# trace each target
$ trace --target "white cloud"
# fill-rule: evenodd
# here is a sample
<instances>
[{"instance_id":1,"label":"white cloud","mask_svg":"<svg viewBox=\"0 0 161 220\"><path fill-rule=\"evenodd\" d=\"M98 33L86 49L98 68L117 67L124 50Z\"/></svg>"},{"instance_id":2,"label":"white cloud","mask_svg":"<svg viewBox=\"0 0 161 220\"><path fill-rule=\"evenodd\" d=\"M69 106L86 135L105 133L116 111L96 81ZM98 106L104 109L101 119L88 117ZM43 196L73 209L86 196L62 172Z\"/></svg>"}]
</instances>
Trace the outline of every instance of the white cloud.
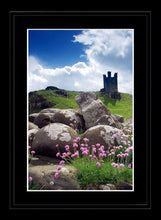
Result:
<instances>
[{"instance_id":1,"label":"white cloud","mask_svg":"<svg viewBox=\"0 0 161 220\"><path fill-rule=\"evenodd\" d=\"M120 92L132 93L132 30L98 29L92 29L90 30L84 30L80 35L74 35L75 39L72 43L80 43L85 45L85 55L83 54L80 56L86 56L87 63L83 62L78 62L71 66L65 66L62 68L57 68L53 69L49 68L45 68L41 65L40 61L31 55L28 60L29 65L28 72L28 79L29 91L41 89L45 89L46 86L55 86L60 88L69 90L90 91L96 91L100 90L103 86L103 76L107 71L118 72L118 88Z\"/></svg>"},{"instance_id":2,"label":"white cloud","mask_svg":"<svg viewBox=\"0 0 161 220\"><path fill-rule=\"evenodd\" d=\"M107 71L118 72L118 87L120 92L132 93L132 47L133 41L132 43L133 37L132 38L133 30L119 29L99 29L101 30L92 29L90 30L84 30L80 35L76 36L74 42L79 42L89 47L85 51L85 52L89 65L93 67L94 71L98 73L105 74Z\"/></svg>"}]
</instances>

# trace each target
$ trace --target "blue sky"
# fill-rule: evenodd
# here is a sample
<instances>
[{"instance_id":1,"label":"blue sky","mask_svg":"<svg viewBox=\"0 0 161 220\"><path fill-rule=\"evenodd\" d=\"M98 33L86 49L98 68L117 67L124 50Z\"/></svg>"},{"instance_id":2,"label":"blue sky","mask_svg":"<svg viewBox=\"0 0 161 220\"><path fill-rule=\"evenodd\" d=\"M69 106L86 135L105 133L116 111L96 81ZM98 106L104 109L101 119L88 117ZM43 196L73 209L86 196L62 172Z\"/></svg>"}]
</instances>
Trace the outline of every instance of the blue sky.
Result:
<instances>
[{"instance_id":1,"label":"blue sky","mask_svg":"<svg viewBox=\"0 0 161 220\"><path fill-rule=\"evenodd\" d=\"M72 65L80 61L86 61L84 57L79 57L82 53L83 49L83 45L78 43L74 43L72 42L74 39L73 35L75 34L79 34L82 32L79 30L74 30L76 31L70 30L71 31L61 30L62 31L54 30L30 30L29 33L29 56L33 56L38 58L44 65L44 67L54 68L59 67L59 68L63 67L67 65Z\"/></svg>"},{"instance_id":2,"label":"blue sky","mask_svg":"<svg viewBox=\"0 0 161 220\"><path fill-rule=\"evenodd\" d=\"M118 72L118 88L120 92L132 93L133 78L132 74L133 70L133 30L129 29L97 29L75 30L32 30L28 30L28 91L33 91L46 88L48 86L55 86L64 89L75 91L99 91L103 86L103 75L108 71L112 71L112 75L116 72Z\"/></svg>"}]
</instances>

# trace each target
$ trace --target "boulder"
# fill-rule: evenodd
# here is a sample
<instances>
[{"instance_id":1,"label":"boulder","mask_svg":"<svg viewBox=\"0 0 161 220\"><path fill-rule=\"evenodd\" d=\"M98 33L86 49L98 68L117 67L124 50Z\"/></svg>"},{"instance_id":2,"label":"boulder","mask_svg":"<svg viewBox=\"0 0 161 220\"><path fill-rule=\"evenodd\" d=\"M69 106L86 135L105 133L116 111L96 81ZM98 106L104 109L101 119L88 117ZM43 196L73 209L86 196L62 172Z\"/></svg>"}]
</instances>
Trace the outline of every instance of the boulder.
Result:
<instances>
[{"instance_id":1,"label":"boulder","mask_svg":"<svg viewBox=\"0 0 161 220\"><path fill-rule=\"evenodd\" d=\"M29 121L34 123L35 118L40 114L38 113L32 113L34 114L30 114L29 117Z\"/></svg>"},{"instance_id":2,"label":"boulder","mask_svg":"<svg viewBox=\"0 0 161 220\"><path fill-rule=\"evenodd\" d=\"M36 129L30 129L28 132L28 142L29 146L33 147L32 146L33 139L35 135L39 130L39 128L34 128Z\"/></svg>"},{"instance_id":3,"label":"boulder","mask_svg":"<svg viewBox=\"0 0 161 220\"><path fill-rule=\"evenodd\" d=\"M76 178L76 169L68 165L63 165L66 166L62 168L59 172L59 176L56 180L54 177L54 174L59 171L57 171L57 165L44 165L42 166L34 166L29 168L29 176L33 177L32 178L32 180L31 184L34 188L34 185L37 189L38 190L76 190L80 189L79 185Z\"/></svg>"},{"instance_id":4,"label":"boulder","mask_svg":"<svg viewBox=\"0 0 161 220\"><path fill-rule=\"evenodd\" d=\"M51 123L51 118L53 114L51 113L39 113L39 115L35 118L34 123L35 124L40 128L41 128Z\"/></svg>"},{"instance_id":5,"label":"boulder","mask_svg":"<svg viewBox=\"0 0 161 220\"><path fill-rule=\"evenodd\" d=\"M95 125L107 125L118 128L121 128L121 124L120 123L117 119L112 116L114 115L103 115L96 121Z\"/></svg>"},{"instance_id":6,"label":"boulder","mask_svg":"<svg viewBox=\"0 0 161 220\"><path fill-rule=\"evenodd\" d=\"M87 130L83 135L83 138L85 138L89 139L89 143L87 144L91 145L99 143L105 147L104 149L107 150L112 147L115 146L119 145L121 140L120 138L121 130L108 125L98 125L93 127L92 127ZM119 135L114 139L112 138L113 134L117 134L116 133Z\"/></svg>"},{"instance_id":7,"label":"boulder","mask_svg":"<svg viewBox=\"0 0 161 220\"><path fill-rule=\"evenodd\" d=\"M95 125L97 120L103 115L111 115L111 113L108 108L104 105L100 99L98 99L97 95L91 92L85 92L78 95L75 98L75 99L81 110L83 117L85 121L85 125L87 129L94 126Z\"/></svg>"},{"instance_id":8,"label":"boulder","mask_svg":"<svg viewBox=\"0 0 161 220\"><path fill-rule=\"evenodd\" d=\"M116 190L116 186L112 184L107 184L105 185L101 185L99 186L99 190Z\"/></svg>"},{"instance_id":9,"label":"boulder","mask_svg":"<svg viewBox=\"0 0 161 220\"><path fill-rule=\"evenodd\" d=\"M125 122L124 121L124 120L123 116L117 115L119 114L114 114L114 118L115 118L121 123Z\"/></svg>"},{"instance_id":10,"label":"boulder","mask_svg":"<svg viewBox=\"0 0 161 220\"><path fill-rule=\"evenodd\" d=\"M53 157L49 157L41 155L37 155L35 156L31 159L30 164L35 166L40 165L58 165L60 162L61 158Z\"/></svg>"},{"instance_id":11,"label":"boulder","mask_svg":"<svg viewBox=\"0 0 161 220\"><path fill-rule=\"evenodd\" d=\"M31 122L28 122L28 130L35 129L39 128L38 127L38 126Z\"/></svg>"},{"instance_id":12,"label":"boulder","mask_svg":"<svg viewBox=\"0 0 161 220\"><path fill-rule=\"evenodd\" d=\"M49 119L51 123L57 122L60 123L64 124L69 125L72 123L75 127L76 128L80 131L80 130L84 130L85 126L85 124L83 116L80 110L81 109L52 109L48 108L50 109L45 109L40 112L40 114L44 114L49 116L50 119ZM43 125L43 121L42 123L40 121L40 120L44 120L43 116L42 118L38 117L37 122L39 119L39 124L40 122Z\"/></svg>"},{"instance_id":13,"label":"boulder","mask_svg":"<svg viewBox=\"0 0 161 220\"><path fill-rule=\"evenodd\" d=\"M75 130L68 126L60 123L49 123L51 124L47 125L39 130L34 137L32 144L32 149L35 150L36 154L45 155L51 157L55 157L57 152L56 146L58 143L60 147L59 148L61 152L64 152L65 150L65 145L73 146L73 141L77 136L77 134Z\"/></svg>"}]
</instances>

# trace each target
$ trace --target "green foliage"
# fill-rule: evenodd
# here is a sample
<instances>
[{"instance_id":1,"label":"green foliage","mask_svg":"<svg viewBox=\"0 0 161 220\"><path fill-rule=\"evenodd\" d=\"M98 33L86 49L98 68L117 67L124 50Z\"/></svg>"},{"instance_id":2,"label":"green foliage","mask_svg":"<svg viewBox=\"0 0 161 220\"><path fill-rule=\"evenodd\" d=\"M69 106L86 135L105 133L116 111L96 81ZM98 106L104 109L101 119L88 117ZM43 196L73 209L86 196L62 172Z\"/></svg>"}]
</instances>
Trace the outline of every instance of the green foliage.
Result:
<instances>
[{"instance_id":1,"label":"green foliage","mask_svg":"<svg viewBox=\"0 0 161 220\"><path fill-rule=\"evenodd\" d=\"M121 115L125 118L128 119L132 118L132 95L124 93L121 93L121 100L117 100L110 98L107 96L106 96L99 92L96 92L96 95L97 93L99 99L104 103L111 112L112 114L116 114Z\"/></svg>"},{"instance_id":2,"label":"green foliage","mask_svg":"<svg viewBox=\"0 0 161 220\"><path fill-rule=\"evenodd\" d=\"M132 183L132 169L125 167L113 168L115 167L111 166L111 161L107 160L109 159L104 160L104 161L100 167L97 167L96 165L96 161L94 160L90 160L89 157L82 157L84 158L79 158L72 160L72 164L77 170L77 177L81 187L85 187L87 185L91 183L106 184L107 182L115 185L119 184L122 180L126 182Z\"/></svg>"},{"instance_id":3,"label":"green foliage","mask_svg":"<svg viewBox=\"0 0 161 220\"><path fill-rule=\"evenodd\" d=\"M35 94L41 95L48 101L54 104L50 107L52 108L69 109L78 109L79 107L76 102L75 100L75 96L80 94L82 92L70 91L65 91L70 95L66 97L64 97L61 95L56 93L57 90L41 90L34 92L34 94L30 96L29 100L29 104L31 101L32 103L33 97ZM100 92L95 92L98 96L98 97L108 108L111 112L113 114L118 114L123 116L124 118L128 119L132 118L132 95L123 93L121 93L121 100L117 100L107 97L109 96L104 95ZM37 109L33 111L30 110L29 114L38 112L43 109Z\"/></svg>"}]
</instances>

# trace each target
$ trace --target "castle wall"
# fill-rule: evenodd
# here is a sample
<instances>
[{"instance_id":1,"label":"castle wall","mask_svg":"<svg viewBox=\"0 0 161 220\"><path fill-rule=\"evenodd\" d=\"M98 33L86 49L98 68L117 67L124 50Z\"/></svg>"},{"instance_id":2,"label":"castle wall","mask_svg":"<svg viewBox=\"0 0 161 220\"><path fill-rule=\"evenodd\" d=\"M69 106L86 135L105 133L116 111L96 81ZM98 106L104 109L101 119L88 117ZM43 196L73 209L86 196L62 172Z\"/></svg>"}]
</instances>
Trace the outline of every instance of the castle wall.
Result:
<instances>
[{"instance_id":1,"label":"castle wall","mask_svg":"<svg viewBox=\"0 0 161 220\"><path fill-rule=\"evenodd\" d=\"M104 88L106 92L118 92L117 83L117 74L114 75L114 77L111 77L111 74L109 74L111 72L108 72L108 77L107 78L105 74L104 77Z\"/></svg>"},{"instance_id":2,"label":"castle wall","mask_svg":"<svg viewBox=\"0 0 161 220\"><path fill-rule=\"evenodd\" d=\"M118 93L117 77L117 73L114 74L114 77L111 77L111 72L108 72L106 77L106 75L103 75L104 87L102 90L103 92L107 93L109 97L116 99L121 99L120 93Z\"/></svg>"}]
</instances>

